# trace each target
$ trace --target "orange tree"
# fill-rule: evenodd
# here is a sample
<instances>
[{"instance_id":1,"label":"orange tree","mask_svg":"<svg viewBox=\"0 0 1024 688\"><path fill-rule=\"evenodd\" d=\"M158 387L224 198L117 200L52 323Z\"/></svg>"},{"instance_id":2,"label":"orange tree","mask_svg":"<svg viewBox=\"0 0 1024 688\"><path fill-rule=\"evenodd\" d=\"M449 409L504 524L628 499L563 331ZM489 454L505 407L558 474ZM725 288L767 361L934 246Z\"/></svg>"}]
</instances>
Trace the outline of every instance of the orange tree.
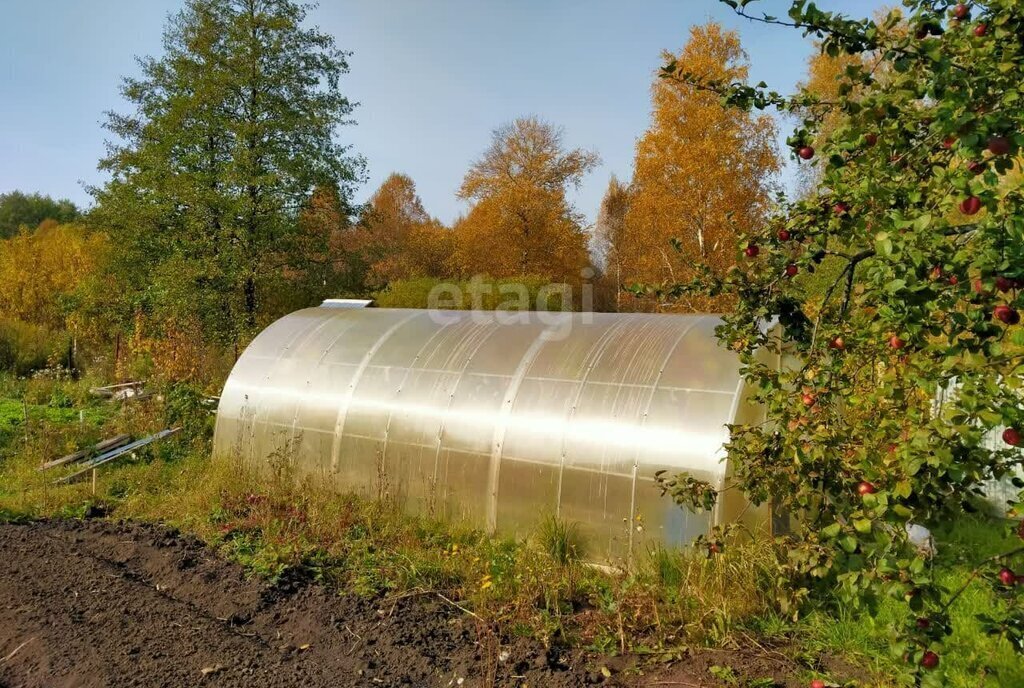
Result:
<instances>
[{"instance_id":1,"label":"orange tree","mask_svg":"<svg viewBox=\"0 0 1024 688\"><path fill-rule=\"evenodd\" d=\"M571 284L579 284L582 269L588 266L587 233L582 224L583 219L567 198L568 188L579 186L583 179L600 161L593 151L566 148L563 129L535 117L522 117L494 129L490 146L467 172L458 193L460 198L474 203L466 215L453 225L453 268L458 275L486 274L498 278L521 276L541 276Z\"/></svg>"},{"instance_id":2,"label":"orange tree","mask_svg":"<svg viewBox=\"0 0 1024 688\"><path fill-rule=\"evenodd\" d=\"M686 279L693 274L691 266L698 261L721 275L736 262L732 247L739 227L752 227L763 222L771 200L772 179L780 164L774 141L776 129L770 116L755 116L736 108L723 107L717 96L683 81L658 79L652 89L652 124L637 142L630 200L619 248L624 280ZM745 83L749 69L737 32L723 30L717 23L691 27L689 39L677 56L665 51L665 59L674 59L699 79ZM672 310L721 310L731 299L682 298L677 300ZM678 254L663 249L674 235Z\"/></svg>"},{"instance_id":3,"label":"orange tree","mask_svg":"<svg viewBox=\"0 0 1024 688\"><path fill-rule=\"evenodd\" d=\"M780 537L781 567L789 609L838 597L853 605L871 605L883 595L907 601L907 616L896 651L911 663L917 685L942 684L941 645L949 630L949 610L961 591L942 589L923 555L908 542L907 526L955 518L978 507L983 483L1018 470L1024 421L1024 332L1018 311L1024 304L1024 191L1012 173L1024 139L1024 6L1017 0L990 0L963 5L940 0L904 0L905 12L879 21L854 19L796 0L784 19L751 13L750 1L722 0L747 19L792 27L815 39L827 55L862 55L873 59L850 60L832 101L804 91L787 97L758 86L704 80L671 61L661 75L717 92L728 105L746 110L776 108L803 118L788 142L796 161L821 167L821 181L814 195L781 204L773 224L741 238L741 265L722 278L709 270L695 282L666 289L676 294L694 289L735 295L738 304L718 332L721 339L741 355L744 375L769 415L766 425L733 427L728 449L740 487L757 501L769 501L792 516L792 533ZM1005 605L982 625L1024 653L1024 546L978 564L973 581L990 585ZM705 488L688 476L680 476L664 485L680 503L709 502ZM820 290L807 290L803 278L827 261L838 267ZM760 348L785 352L792 365L768 366L754 355ZM835 112L842 117L821 137L821 125ZM984 441L996 432L1002 443L994 450ZM1020 519L1020 497L1009 509ZM1024 539L1024 523L1010 526ZM779 322L775 335L764 323Z\"/></svg>"}]
</instances>

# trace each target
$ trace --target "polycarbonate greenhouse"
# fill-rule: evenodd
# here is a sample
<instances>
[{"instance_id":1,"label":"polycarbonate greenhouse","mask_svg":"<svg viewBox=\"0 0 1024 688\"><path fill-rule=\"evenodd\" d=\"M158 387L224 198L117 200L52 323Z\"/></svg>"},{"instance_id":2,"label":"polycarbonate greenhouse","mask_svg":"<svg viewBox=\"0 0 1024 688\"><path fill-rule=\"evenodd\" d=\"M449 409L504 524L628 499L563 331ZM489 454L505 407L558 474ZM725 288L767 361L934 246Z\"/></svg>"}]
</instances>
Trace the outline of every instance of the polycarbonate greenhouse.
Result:
<instances>
[{"instance_id":1,"label":"polycarbonate greenhouse","mask_svg":"<svg viewBox=\"0 0 1024 688\"><path fill-rule=\"evenodd\" d=\"M215 438L216 453L254 462L287 459L301 472L321 474L360 494L397 500L407 511L466 521L499 533L525 535L550 514L579 526L592 561L618 561L645 550L651 543L682 544L709 530L712 524L738 519L764 524L768 514L745 503L736 489L728 491L713 513L688 513L661 495L654 482L656 471L687 472L724 488L729 468L723 460L728 423L757 421L759 410L746 402L737 357L717 344L713 333L719 318L697 315L493 312L321 307L294 312L271 325L243 352L228 380L220 401Z\"/></svg>"}]
</instances>

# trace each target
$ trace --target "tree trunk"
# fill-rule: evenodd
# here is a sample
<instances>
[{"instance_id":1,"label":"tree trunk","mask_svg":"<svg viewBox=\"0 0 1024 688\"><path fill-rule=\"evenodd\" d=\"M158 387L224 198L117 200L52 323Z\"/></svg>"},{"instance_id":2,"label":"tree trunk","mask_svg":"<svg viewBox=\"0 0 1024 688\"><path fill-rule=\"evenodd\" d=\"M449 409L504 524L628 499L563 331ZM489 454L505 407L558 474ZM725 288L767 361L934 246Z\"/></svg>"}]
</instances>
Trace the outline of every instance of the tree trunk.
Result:
<instances>
[{"instance_id":1,"label":"tree trunk","mask_svg":"<svg viewBox=\"0 0 1024 688\"><path fill-rule=\"evenodd\" d=\"M621 267L621 263L618 259L617 253L616 255L616 261L615 298L615 308L616 312L621 312L621 298L622 286Z\"/></svg>"},{"instance_id":2,"label":"tree trunk","mask_svg":"<svg viewBox=\"0 0 1024 688\"><path fill-rule=\"evenodd\" d=\"M257 297L256 291L255 274L250 274L246 279L244 285L244 294L246 321L247 327L251 328L255 327L256 323Z\"/></svg>"}]
</instances>

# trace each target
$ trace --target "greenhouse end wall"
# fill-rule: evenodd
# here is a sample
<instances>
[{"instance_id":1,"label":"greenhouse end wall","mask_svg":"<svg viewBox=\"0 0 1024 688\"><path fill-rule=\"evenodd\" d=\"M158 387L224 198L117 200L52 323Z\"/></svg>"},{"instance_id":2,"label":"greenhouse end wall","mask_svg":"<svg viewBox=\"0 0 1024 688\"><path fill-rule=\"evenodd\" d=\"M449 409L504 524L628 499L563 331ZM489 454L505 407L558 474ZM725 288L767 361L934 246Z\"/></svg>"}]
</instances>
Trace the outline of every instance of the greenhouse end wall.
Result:
<instances>
[{"instance_id":1,"label":"greenhouse end wall","mask_svg":"<svg viewBox=\"0 0 1024 688\"><path fill-rule=\"evenodd\" d=\"M271 325L244 351L226 383L218 412L215 440L216 454L259 463L284 458L300 472L324 476L366 497L395 499L406 511L459 520L502 533L526 535L548 514L578 524L591 560L613 562L637 554L653 544L683 545L725 519L765 523L765 509L753 510L733 489L713 513L685 511L661 495L654 482L657 471L686 471L721 488L728 479L722 444L727 440L726 423L756 421L758 409L747 402L736 356L718 346L714 333L718 317L697 315L496 312L321 307L294 312Z\"/></svg>"}]
</instances>

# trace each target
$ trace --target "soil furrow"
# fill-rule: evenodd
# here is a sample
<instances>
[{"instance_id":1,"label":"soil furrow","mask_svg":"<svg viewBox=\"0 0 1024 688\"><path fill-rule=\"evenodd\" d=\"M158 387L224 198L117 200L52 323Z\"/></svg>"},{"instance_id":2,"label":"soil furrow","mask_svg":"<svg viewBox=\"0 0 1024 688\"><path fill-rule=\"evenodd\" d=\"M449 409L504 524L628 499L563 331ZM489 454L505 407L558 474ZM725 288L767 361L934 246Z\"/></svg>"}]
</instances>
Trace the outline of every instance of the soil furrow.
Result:
<instances>
[{"instance_id":1,"label":"soil furrow","mask_svg":"<svg viewBox=\"0 0 1024 688\"><path fill-rule=\"evenodd\" d=\"M336 594L317 585L270 585L246 578L240 567L223 560L198 541L161 526L89 520L0 525L0 688L135 686L424 686L582 686L597 680L572 654L564 656L522 643L504 646L476 621L433 596L417 594L390 600L371 600Z\"/></svg>"}]
</instances>

